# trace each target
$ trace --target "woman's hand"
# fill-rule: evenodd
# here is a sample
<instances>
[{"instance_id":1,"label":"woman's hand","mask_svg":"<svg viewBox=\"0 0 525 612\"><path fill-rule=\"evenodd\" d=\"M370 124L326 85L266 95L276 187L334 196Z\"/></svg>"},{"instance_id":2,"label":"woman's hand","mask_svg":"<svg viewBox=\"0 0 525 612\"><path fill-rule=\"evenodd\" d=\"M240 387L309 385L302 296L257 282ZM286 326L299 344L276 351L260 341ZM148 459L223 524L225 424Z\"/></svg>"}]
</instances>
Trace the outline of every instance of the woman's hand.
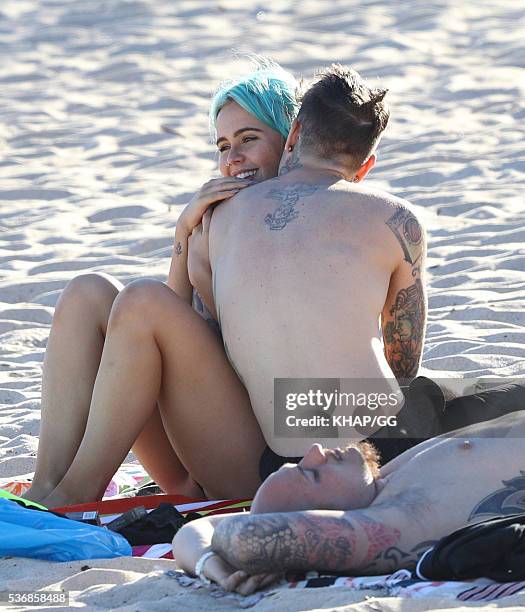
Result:
<instances>
[{"instance_id":1,"label":"woman's hand","mask_svg":"<svg viewBox=\"0 0 525 612\"><path fill-rule=\"evenodd\" d=\"M189 236L196 226L200 224L204 214L210 206L214 204L234 196L241 190L246 187L254 183L246 179L236 179L232 177L223 177L212 179L203 185L199 191L195 194L183 211L178 219L177 224L183 228Z\"/></svg>"}]
</instances>

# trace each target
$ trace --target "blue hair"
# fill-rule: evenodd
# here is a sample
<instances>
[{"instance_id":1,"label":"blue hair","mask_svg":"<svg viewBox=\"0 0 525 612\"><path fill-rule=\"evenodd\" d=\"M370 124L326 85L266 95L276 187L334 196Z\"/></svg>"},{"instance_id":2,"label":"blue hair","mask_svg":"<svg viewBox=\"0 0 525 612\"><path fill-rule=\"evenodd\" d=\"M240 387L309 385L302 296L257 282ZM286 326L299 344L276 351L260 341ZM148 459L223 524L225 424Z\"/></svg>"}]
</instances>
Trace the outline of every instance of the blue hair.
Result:
<instances>
[{"instance_id":1,"label":"blue hair","mask_svg":"<svg viewBox=\"0 0 525 612\"><path fill-rule=\"evenodd\" d=\"M211 137L216 136L216 120L220 111L228 101L233 100L248 112L283 136L286 141L292 123L298 113L299 105L297 98L299 90L299 84L293 76L276 63L265 60L250 74L222 83L212 100L209 116Z\"/></svg>"}]
</instances>

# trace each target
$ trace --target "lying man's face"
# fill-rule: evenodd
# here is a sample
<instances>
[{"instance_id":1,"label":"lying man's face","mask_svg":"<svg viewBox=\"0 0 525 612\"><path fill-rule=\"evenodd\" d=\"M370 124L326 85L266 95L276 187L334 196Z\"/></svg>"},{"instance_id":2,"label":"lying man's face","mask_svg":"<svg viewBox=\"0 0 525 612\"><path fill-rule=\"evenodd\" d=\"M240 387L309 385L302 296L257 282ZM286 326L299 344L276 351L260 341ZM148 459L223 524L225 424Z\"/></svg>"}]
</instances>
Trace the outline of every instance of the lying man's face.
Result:
<instances>
[{"instance_id":1,"label":"lying man's face","mask_svg":"<svg viewBox=\"0 0 525 612\"><path fill-rule=\"evenodd\" d=\"M375 477L378 473L377 458L370 446L361 443L347 447L344 451L324 448L318 444L313 444L299 464L285 464L279 470L268 477L258 490L253 502L251 513L283 512L316 509L344 510L367 507L375 496ZM363 450L368 457L365 461Z\"/></svg>"}]
</instances>

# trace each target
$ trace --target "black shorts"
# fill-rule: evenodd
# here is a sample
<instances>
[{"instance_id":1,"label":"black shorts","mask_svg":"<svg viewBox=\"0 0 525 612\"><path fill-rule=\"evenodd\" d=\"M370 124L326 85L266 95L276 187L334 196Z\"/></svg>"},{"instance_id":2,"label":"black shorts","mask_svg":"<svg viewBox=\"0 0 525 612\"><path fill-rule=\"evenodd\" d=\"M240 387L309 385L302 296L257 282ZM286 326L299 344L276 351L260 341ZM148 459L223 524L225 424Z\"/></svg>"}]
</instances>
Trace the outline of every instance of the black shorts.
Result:
<instances>
[{"instance_id":1,"label":"black shorts","mask_svg":"<svg viewBox=\"0 0 525 612\"><path fill-rule=\"evenodd\" d=\"M286 463L293 463L297 464L303 457L283 457L278 455L267 446L266 447L261 456L259 464L259 474L262 482L271 474L279 469L283 465Z\"/></svg>"}]
</instances>

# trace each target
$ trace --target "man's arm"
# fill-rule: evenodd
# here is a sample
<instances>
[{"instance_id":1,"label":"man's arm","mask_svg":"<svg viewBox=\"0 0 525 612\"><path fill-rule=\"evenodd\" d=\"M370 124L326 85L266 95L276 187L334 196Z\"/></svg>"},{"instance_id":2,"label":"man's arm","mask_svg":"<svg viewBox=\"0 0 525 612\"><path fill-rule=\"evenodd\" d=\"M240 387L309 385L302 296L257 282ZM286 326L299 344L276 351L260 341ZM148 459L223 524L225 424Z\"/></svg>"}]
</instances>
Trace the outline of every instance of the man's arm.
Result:
<instances>
[{"instance_id":1,"label":"man's arm","mask_svg":"<svg viewBox=\"0 0 525 612\"><path fill-rule=\"evenodd\" d=\"M396 378L404 381L413 379L417 374L421 359L425 333L427 302L425 283L426 239L424 229L411 211L400 205L386 223L395 236L400 247L398 263L391 276L387 297L383 308L381 320L385 356Z\"/></svg>"},{"instance_id":2,"label":"man's arm","mask_svg":"<svg viewBox=\"0 0 525 612\"><path fill-rule=\"evenodd\" d=\"M232 566L215 551L211 551L211 544L214 528L221 522L231 516L238 516L238 514L226 514L207 517L192 521L179 530L173 539L173 556L179 567L191 574L195 575L197 561L207 552L215 552L205 563L203 570L204 576L220 585L227 591L235 591L243 595L247 595L258 589L269 585L278 577L273 571L260 574L248 574Z\"/></svg>"},{"instance_id":3,"label":"man's arm","mask_svg":"<svg viewBox=\"0 0 525 612\"><path fill-rule=\"evenodd\" d=\"M401 530L394 525L394 520L387 521L372 518L372 512L354 511L317 511L235 516L225 519L215 526L211 547L232 566L252 574L266 572L282 573L291 570L315 570L331 572L381 574L406 565L397 563L392 567L389 551L400 550L399 556L408 559L410 554L397 548L401 539Z\"/></svg>"},{"instance_id":4,"label":"man's arm","mask_svg":"<svg viewBox=\"0 0 525 612\"><path fill-rule=\"evenodd\" d=\"M210 550L211 543L214 530L218 524L227 517L232 515L225 514L207 517L192 521L187 524L176 533L172 545L174 558L179 566L185 571L191 574L195 574L195 564L202 554Z\"/></svg>"}]
</instances>

